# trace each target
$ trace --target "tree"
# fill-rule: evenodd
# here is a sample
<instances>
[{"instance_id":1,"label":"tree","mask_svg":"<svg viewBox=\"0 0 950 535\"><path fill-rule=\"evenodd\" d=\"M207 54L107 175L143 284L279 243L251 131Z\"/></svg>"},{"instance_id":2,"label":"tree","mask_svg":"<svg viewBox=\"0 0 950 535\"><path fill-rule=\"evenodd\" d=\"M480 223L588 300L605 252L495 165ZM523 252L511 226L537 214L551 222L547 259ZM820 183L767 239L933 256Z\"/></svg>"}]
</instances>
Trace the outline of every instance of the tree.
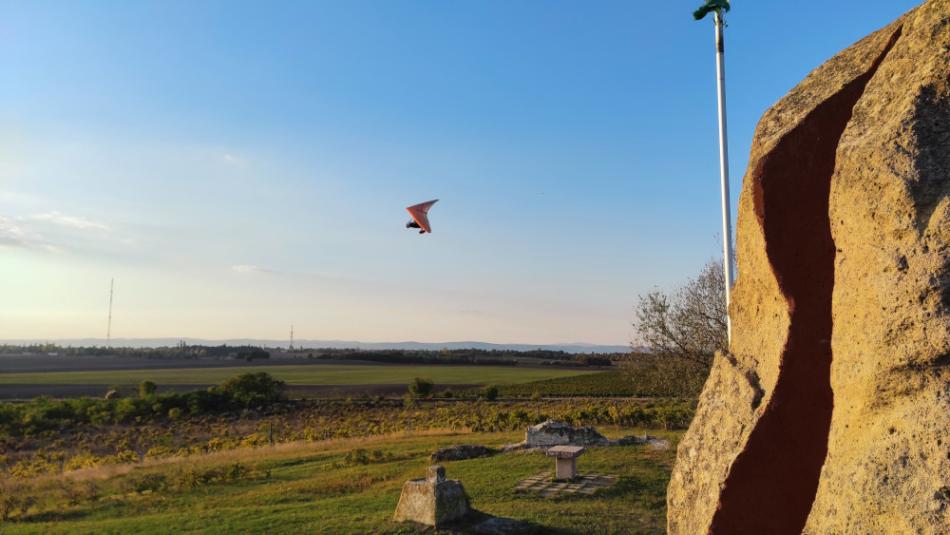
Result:
<instances>
[{"instance_id":1,"label":"tree","mask_svg":"<svg viewBox=\"0 0 950 535\"><path fill-rule=\"evenodd\" d=\"M274 378L264 371L255 373L246 373L233 378L220 385L216 390L238 405L247 408L255 406L267 406L274 402L282 400L284 395L285 382Z\"/></svg>"},{"instance_id":2,"label":"tree","mask_svg":"<svg viewBox=\"0 0 950 535\"><path fill-rule=\"evenodd\" d=\"M708 371L712 364L714 352L728 348L727 313L725 298L725 285L722 262L708 261L697 277L689 280L671 296L661 291L655 291L641 297L636 308L636 321L634 325L640 341L653 356L665 359L675 359L698 366Z\"/></svg>"},{"instance_id":3,"label":"tree","mask_svg":"<svg viewBox=\"0 0 950 535\"><path fill-rule=\"evenodd\" d=\"M409 386L409 392L413 398L418 399L427 398L433 392L434 383L430 380L418 377L413 379L413 381Z\"/></svg>"}]
</instances>

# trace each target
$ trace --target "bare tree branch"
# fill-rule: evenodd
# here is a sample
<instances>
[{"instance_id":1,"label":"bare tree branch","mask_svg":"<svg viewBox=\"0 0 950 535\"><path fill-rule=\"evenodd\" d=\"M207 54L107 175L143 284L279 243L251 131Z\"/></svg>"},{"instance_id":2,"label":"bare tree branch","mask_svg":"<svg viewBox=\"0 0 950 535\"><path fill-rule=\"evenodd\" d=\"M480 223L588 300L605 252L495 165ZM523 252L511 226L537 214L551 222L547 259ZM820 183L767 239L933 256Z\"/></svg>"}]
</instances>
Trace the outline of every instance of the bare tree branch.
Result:
<instances>
[{"instance_id":1,"label":"bare tree branch","mask_svg":"<svg viewBox=\"0 0 950 535\"><path fill-rule=\"evenodd\" d=\"M708 370L711 366L714 353L727 347L727 311L725 303L725 283L721 261L710 261L703 268L697 277L689 280L670 297L663 292L655 291L641 297L635 311L636 319L634 326L642 342L653 356L682 360L699 365Z\"/></svg>"}]
</instances>

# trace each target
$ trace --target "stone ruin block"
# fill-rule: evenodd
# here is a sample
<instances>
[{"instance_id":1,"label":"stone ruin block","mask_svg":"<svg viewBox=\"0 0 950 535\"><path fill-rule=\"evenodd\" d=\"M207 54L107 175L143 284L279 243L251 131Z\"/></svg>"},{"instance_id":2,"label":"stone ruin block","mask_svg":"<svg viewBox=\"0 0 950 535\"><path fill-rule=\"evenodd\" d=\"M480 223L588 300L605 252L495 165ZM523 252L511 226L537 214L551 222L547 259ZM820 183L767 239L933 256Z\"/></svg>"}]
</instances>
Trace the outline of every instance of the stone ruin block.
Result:
<instances>
[{"instance_id":1,"label":"stone ruin block","mask_svg":"<svg viewBox=\"0 0 950 535\"><path fill-rule=\"evenodd\" d=\"M607 445L610 441L598 432L592 426L574 427L567 423L549 420L528 428L524 444L526 448L544 448L565 445L587 446L600 445Z\"/></svg>"},{"instance_id":2,"label":"stone ruin block","mask_svg":"<svg viewBox=\"0 0 950 535\"><path fill-rule=\"evenodd\" d=\"M394 516L394 520L398 522L410 521L429 526L437 527L459 520L468 514L469 510L468 498L460 481L446 479L444 467L436 465L428 468L426 478L410 480L404 483Z\"/></svg>"}]
</instances>

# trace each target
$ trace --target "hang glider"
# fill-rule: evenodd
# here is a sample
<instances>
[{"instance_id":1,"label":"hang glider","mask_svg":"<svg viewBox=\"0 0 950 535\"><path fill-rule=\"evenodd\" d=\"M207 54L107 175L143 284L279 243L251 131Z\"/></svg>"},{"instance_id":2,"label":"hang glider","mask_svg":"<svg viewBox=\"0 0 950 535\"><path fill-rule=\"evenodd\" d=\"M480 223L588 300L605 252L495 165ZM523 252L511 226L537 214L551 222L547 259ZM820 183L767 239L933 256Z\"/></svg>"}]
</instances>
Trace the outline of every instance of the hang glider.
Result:
<instances>
[{"instance_id":1,"label":"hang glider","mask_svg":"<svg viewBox=\"0 0 950 535\"><path fill-rule=\"evenodd\" d=\"M410 206L406 208L412 218L406 225L406 228L416 228L420 229L419 233L421 234L433 232L427 216L429 209L439 200L437 199Z\"/></svg>"}]
</instances>

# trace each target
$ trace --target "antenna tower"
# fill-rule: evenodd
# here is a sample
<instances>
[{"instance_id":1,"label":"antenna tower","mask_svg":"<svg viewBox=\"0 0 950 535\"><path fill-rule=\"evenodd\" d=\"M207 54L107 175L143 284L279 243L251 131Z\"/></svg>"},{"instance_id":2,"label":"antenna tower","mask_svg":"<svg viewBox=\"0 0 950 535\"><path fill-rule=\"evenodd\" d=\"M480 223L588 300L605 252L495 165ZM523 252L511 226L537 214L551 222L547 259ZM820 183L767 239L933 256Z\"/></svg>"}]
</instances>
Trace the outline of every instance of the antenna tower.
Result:
<instances>
[{"instance_id":1,"label":"antenna tower","mask_svg":"<svg viewBox=\"0 0 950 535\"><path fill-rule=\"evenodd\" d=\"M110 287L109 308L108 312L107 335L107 345L110 345L111 339L111 330L112 308L113 304L114 284L114 277L110 281Z\"/></svg>"}]
</instances>

